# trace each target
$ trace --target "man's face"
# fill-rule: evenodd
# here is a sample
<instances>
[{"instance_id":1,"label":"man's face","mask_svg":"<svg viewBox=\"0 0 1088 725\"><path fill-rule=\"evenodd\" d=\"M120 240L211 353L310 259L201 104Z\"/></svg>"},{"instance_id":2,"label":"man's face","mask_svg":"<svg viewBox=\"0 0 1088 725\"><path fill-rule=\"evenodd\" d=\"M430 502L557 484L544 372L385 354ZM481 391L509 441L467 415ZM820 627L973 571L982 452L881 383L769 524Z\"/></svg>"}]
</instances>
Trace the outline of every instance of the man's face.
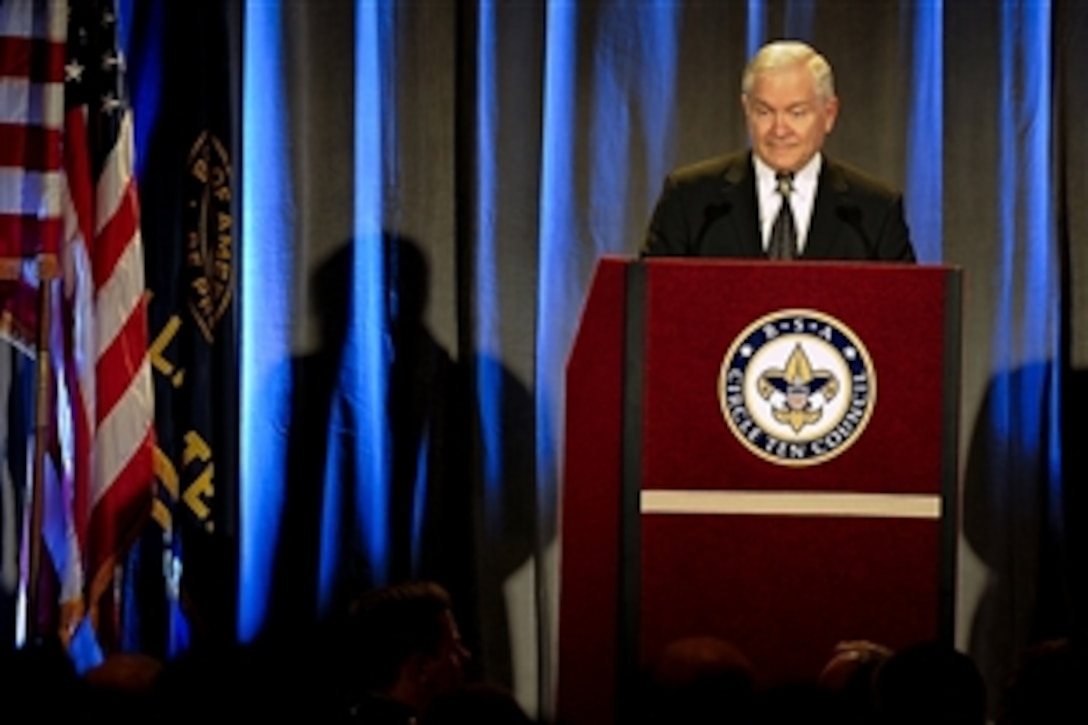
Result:
<instances>
[{"instance_id":1,"label":"man's face","mask_svg":"<svg viewBox=\"0 0 1088 725\"><path fill-rule=\"evenodd\" d=\"M801 63L789 67L763 72L755 77L750 92L742 98L751 143L754 151L762 160L777 171L798 171L822 148L826 135L833 129L839 104L835 97L823 101L817 94L816 84L811 72Z\"/></svg>"}]
</instances>

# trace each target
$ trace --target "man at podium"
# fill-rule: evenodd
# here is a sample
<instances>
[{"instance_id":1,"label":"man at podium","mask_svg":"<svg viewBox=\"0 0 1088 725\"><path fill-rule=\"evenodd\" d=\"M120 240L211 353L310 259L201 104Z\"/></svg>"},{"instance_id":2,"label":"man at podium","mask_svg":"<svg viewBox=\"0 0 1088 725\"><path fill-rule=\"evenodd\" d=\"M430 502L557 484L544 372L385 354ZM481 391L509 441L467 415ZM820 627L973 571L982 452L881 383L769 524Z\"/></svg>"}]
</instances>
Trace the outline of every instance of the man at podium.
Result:
<instances>
[{"instance_id":1,"label":"man at podium","mask_svg":"<svg viewBox=\"0 0 1088 725\"><path fill-rule=\"evenodd\" d=\"M751 148L679 168L666 177L641 249L641 256L696 256L817 260L867 260L912 263L915 259L900 192L854 167L823 155L823 142L834 126L839 108L830 63L810 46L798 41L775 41L764 46L748 63L742 78L741 97Z\"/></svg>"}]
</instances>

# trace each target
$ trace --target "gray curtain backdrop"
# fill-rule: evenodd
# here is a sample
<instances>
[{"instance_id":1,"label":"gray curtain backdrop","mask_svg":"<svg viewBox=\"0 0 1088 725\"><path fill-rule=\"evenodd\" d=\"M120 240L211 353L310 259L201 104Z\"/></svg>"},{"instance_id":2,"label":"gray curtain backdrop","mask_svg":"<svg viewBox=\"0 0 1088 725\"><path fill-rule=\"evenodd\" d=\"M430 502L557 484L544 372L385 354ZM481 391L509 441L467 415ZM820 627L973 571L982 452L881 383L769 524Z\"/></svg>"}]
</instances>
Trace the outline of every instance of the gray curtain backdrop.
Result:
<instances>
[{"instance_id":1,"label":"gray curtain backdrop","mask_svg":"<svg viewBox=\"0 0 1088 725\"><path fill-rule=\"evenodd\" d=\"M1088 154L1083 133L1088 87L1081 68L1088 31L1088 5L1075 2L742 1L504 2L298 0L281 3L282 65L286 114L277 163L290 175L290 212L283 215L293 263L289 277L291 355L304 356L318 347L323 316L313 301L318 268L361 240L356 237L357 112L381 105L380 180L382 229L428 268L420 321L434 349L463 371L463 377L418 379L425 396L465 395L466 505L472 526L464 531L472 584L458 590L478 668L489 678L511 685L528 708L547 714L554 685L564 363L594 264L603 254L634 255L663 177L671 167L746 144L738 87L746 57L764 39L794 35L814 43L834 65L842 108L827 150L908 190L907 209L922 262L960 265L965 271L961 424L962 516L956 638L979 662L993 688L1005 677L1018 650L1031 640L1084 626L1084 466L1074 446L1088 360ZM360 87L353 60L359 52L378 52L377 87ZM360 48L356 29L372 22L380 48Z\"/></svg>"}]
</instances>

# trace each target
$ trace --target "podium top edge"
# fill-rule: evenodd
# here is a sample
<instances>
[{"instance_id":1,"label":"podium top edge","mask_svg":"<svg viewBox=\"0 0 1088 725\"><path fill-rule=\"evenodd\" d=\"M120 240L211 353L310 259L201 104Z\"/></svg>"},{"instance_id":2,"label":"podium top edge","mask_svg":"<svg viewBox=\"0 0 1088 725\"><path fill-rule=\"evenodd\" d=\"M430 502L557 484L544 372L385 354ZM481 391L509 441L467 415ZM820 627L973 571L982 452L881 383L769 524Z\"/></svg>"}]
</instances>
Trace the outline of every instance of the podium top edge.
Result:
<instances>
[{"instance_id":1,"label":"podium top edge","mask_svg":"<svg viewBox=\"0 0 1088 725\"><path fill-rule=\"evenodd\" d=\"M909 263L867 260L805 260L783 261L749 258L664 256L642 257L627 255L609 254L599 257L598 264L619 265L675 266L700 267L714 266L723 267L743 267L765 269L771 267L800 269L805 268L819 269L838 268L856 269L869 271L880 270L890 271L923 270L961 273L964 269L963 265L947 263Z\"/></svg>"}]
</instances>

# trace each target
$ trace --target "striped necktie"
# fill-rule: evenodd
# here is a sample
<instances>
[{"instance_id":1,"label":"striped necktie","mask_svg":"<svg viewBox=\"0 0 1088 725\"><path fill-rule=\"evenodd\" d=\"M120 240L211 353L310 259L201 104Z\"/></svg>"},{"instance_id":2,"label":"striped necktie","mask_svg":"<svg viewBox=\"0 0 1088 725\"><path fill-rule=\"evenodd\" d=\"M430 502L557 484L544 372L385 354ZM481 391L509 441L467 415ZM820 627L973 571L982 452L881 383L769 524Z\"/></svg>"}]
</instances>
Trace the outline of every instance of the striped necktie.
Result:
<instances>
[{"instance_id":1,"label":"striped necktie","mask_svg":"<svg viewBox=\"0 0 1088 725\"><path fill-rule=\"evenodd\" d=\"M777 183L777 190L782 198L782 203L777 217L772 227L767 252L769 259L786 260L795 259L798 255L796 229L789 199L790 194L793 189L793 173L781 172L776 175Z\"/></svg>"}]
</instances>

